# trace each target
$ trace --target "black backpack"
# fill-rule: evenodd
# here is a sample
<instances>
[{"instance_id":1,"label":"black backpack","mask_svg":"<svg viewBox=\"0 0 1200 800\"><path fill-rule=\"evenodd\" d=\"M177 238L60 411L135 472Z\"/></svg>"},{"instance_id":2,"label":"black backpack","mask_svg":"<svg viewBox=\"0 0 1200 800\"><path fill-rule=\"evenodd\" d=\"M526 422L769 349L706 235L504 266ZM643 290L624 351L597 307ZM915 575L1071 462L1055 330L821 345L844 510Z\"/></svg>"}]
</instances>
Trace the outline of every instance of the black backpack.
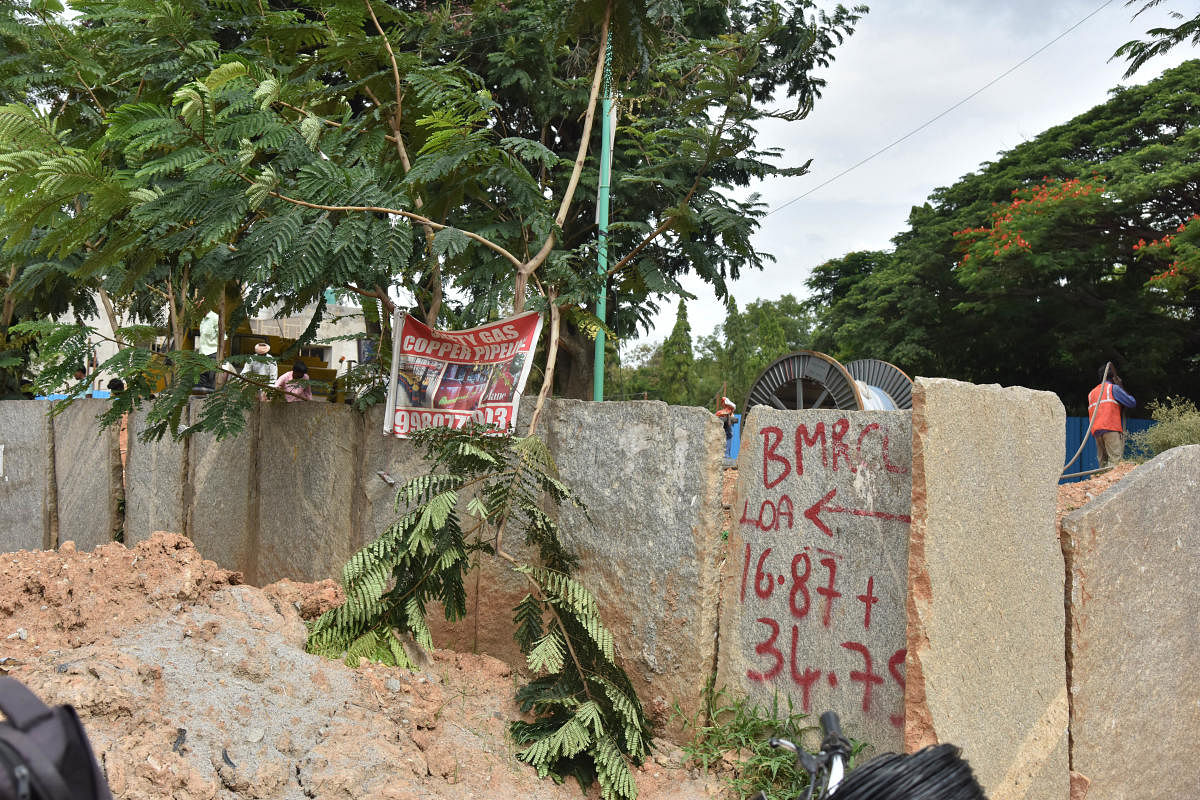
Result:
<instances>
[{"instance_id":1,"label":"black backpack","mask_svg":"<svg viewBox=\"0 0 1200 800\"><path fill-rule=\"evenodd\" d=\"M0 677L0 710L7 719L0 723L0 800L112 800L112 795L101 773L84 730L74 709L69 704L50 708L19 682L12 678Z\"/></svg>"}]
</instances>

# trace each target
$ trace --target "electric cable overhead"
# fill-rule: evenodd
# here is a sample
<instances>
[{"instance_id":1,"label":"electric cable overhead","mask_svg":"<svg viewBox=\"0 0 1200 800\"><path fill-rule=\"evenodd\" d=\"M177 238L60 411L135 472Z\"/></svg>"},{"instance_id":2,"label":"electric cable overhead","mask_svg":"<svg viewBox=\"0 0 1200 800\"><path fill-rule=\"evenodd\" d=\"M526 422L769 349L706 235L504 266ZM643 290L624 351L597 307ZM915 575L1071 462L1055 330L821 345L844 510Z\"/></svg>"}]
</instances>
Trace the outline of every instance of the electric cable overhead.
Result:
<instances>
[{"instance_id":1,"label":"electric cable overhead","mask_svg":"<svg viewBox=\"0 0 1200 800\"><path fill-rule=\"evenodd\" d=\"M812 194L848 174L905 141L971 100L1021 67L1072 32L1115 1L1106 0L1099 6L1051 40L1010 68L989 81L978 89L922 124L849 167L814 187L767 212L764 217L768 216Z\"/></svg>"}]
</instances>

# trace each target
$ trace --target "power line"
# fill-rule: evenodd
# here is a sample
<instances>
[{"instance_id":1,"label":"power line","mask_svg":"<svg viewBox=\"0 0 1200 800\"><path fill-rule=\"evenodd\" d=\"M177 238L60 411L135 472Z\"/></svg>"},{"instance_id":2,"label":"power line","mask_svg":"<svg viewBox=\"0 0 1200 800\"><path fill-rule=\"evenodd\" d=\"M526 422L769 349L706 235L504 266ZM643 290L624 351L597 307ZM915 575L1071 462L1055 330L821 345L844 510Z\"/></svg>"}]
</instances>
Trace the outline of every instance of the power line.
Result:
<instances>
[{"instance_id":1,"label":"power line","mask_svg":"<svg viewBox=\"0 0 1200 800\"><path fill-rule=\"evenodd\" d=\"M837 174L800 195L780 205L763 215L768 216L814 193L867 163L928 127L943 117L960 107L1021 67L1072 32L1112 3L1115 0L1106 0L1102 4L1084 17L1009 69L994 78L967 96L919 126Z\"/></svg>"}]
</instances>

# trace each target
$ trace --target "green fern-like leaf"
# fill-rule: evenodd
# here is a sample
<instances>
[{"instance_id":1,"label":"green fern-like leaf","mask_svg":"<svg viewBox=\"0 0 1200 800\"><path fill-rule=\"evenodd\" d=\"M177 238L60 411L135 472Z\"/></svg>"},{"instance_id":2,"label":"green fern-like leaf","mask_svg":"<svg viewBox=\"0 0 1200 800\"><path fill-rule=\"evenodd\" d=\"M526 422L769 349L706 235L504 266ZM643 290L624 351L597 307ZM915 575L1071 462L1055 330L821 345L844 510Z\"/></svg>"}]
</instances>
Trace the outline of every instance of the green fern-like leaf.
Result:
<instances>
[{"instance_id":1,"label":"green fern-like leaf","mask_svg":"<svg viewBox=\"0 0 1200 800\"><path fill-rule=\"evenodd\" d=\"M427 652L435 649L431 633L426 623L424 611L416 597L409 599L405 607L408 626L412 633L417 644Z\"/></svg>"},{"instance_id":2,"label":"green fern-like leaf","mask_svg":"<svg viewBox=\"0 0 1200 800\"><path fill-rule=\"evenodd\" d=\"M280 83L275 77L268 77L260 82L254 93L253 98L264 110L270 107L270 105L278 100L280 92Z\"/></svg>"},{"instance_id":3,"label":"green fern-like leaf","mask_svg":"<svg viewBox=\"0 0 1200 800\"><path fill-rule=\"evenodd\" d=\"M543 636L533 647L527 655L527 662L531 671L536 673L561 671L564 665L565 647L561 637L557 632L551 631Z\"/></svg>"},{"instance_id":4,"label":"green fern-like leaf","mask_svg":"<svg viewBox=\"0 0 1200 800\"><path fill-rule=\"evenodd\" d=\"M469 238L460 230L453 228L444 228L435 234L433 242L433 251L436 256L454 257L462 253L470 242Z\"/></svg>"},{"instance_id":5,"label":"green fern-like leaf","mask_svg":"<svg viewBox=\"0 0 1200 800\"><path fill-rule=\"evenodd\" d=\"M300 129L301 136L312 150L316 151L323 127L323 123L314 115L310 113L301 120Z\"/></svg>"},{"instance_id":6,"label":"green fern-like leaf","mask_svg":"<svg viewBox=\"0 0 1200 800\"><path fill-rule=\"evenodd\" d=\"M391 664L398 667L409 669L415 669L416 667L405 650L402 644L396 637L394 633L389 632L387 643L390 656Z\"/></svg>"},{"instance_id":7,"label":"green fern-like leaf","mask_svg":"<svg viewBox=\"0 0 1200 800\"><path fill-rule=\"evenodd\" d=\"M250 209L258 209L279 185L280 177L271 166L264 166L256 177L253 183L245 192L250 201Z\"/></svg>"},{"instance_id":8,"label":"green fern-like leaf","mask_svg":"<svg viewBox=\"0 0 1200 800\"><path fill-rule=\"evenodd\" d=\"M249 72L247 65L239 61L232 61L220 65L206 76L204 83L210 92L217 92L233 79L247 76Z\"/></svg>"},{"instance_id":9,"label":"green fern-like leaf","mask_svg":"<svg viewBox=\"0 0 1200 800\"><path fill-rule=\"evenodd\" d=\"M596 766L598 780L603 800L634 800L637 795L636 785L631 771L619 748L610 735L599 736L591 750Z\"/></svg>"},{"instance_id":10,"label":"green fern-like leaf","mask_svg":"<svg viewBox=\"0 0 1200 800\"><path fill-rule=\"evenodd\" d=\"M645 754L645 741L644 734L645 720L640 704L632 691L623 690L610 681L599 675L589 676L589 680L603 691L614 711L622 723L621 728L624 734L624 750L635 757L640 757Z\"/></svg>"},{"instance_id":11,"label":"green fern-like leaf","mask_svg":"<svg viewBox=\"0 0 1200 800\"><path fill-rule=\"evenodd\" d=\"M369 630L353 641L347 649L344 661L350 668L357 668L361 659L365 657L369 657L375 653L378 643L378 636L374 630Z\"/></svg>"},{"instance_id":12,"label":"green fern-like leaf","mask_svg":"<svg viewBox=\"0 0 1200 800\"><path fill-rule=\"evenodd\" d=\"M528 652L543 635L542 617L543 611L541 604L530 594L526 594L514 610L514 621L516 628L514 632L514 637L523 652Z\"/></svg>"}]
</instances>

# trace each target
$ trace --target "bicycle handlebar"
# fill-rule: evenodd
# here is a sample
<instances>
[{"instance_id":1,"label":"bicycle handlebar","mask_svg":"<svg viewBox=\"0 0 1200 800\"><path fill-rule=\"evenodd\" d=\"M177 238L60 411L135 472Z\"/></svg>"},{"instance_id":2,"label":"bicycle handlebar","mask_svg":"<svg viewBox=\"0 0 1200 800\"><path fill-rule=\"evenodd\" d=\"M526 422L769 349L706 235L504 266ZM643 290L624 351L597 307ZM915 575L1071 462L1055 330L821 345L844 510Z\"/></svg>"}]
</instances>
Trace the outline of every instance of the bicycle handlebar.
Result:
<instances>
[{"instance_id":1,"label":"bicycle handlebar","mask_svg":"<svg viewBox=\"0 0 1200 800\"><path fill-rule=\"evenodd\" d=\"M824 797L838 786L844 775L846 761L851 751L849 741L844 737L838 716L832 711L821 714L820 720L821 727L825 734L819 753L813 754L806 751L789 740L777 737L771 737L768 742L771 747L784 749L796 754L797 764L809 774L809 781L806 800L812 799L818 780L824 784L819 797ZM759 796L755 796L752 800L759 800Z\"/></svg>"},{"instance_id":2,"label":"bicycle handlebar","mask_svg":"<svg viewBox=\"0 0 1200 800\"><path fill-rule=\"evenodd\" d=\"M838 715L832 711L828 711L821 714L820 718L821 726L828 736L835 736L841 738L843 735Z\"/></svg>"}]
</instances>

